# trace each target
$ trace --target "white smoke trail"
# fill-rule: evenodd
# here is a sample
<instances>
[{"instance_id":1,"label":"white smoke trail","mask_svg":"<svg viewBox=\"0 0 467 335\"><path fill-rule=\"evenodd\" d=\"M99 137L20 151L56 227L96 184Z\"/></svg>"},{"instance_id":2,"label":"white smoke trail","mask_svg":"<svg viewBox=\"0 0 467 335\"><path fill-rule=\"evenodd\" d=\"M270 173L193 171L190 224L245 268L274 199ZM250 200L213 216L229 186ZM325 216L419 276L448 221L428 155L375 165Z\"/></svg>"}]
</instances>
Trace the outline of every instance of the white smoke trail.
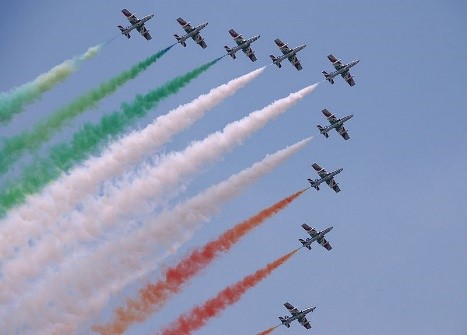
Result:
<instances>
[{"instance_id":1,"label":"white smoke trail","mask_svg":"<svg viewBox=\"0 0 467 335\"><path fill-rule=\"evenodd\" d=\"M100 184L104 181L118 176L131 166L139 162L147 155L152 154L175 134L190 126L208 111L245 86L263 72L266 67L263 67L232 80L227 83L212 89L209 93L200 96L191 102L180 106L167 114L159 117L150 125L141 131L132 133L112 145L99 157L94 157L88 160L81 166L74 169L68 174L63 176L49 186L40 194L30 197L25 204L11 212L6 219L0 222L0 258L3 263L16 256L28 259L31 257L39 258L30 254L36 254L36 248L28 248L28 241L37 239L49 229L51 234L55 234L59 226L55 225L65 213L73 210L79 202L86 196L97 191ZM36 272L39 264L24 268L25 273L14 269L15 265L11 263L10 268L21 277L29 277ZM22 248L27 248L26 255L19 254ZM4 268L5 273L10 271ZM3 291L0 285L0 292Z\"/></svg>"},{"instance_id":2,"label":"white smoke trail","mask_svg":"<svg viewBox=\"0 0 467 335\"><path fill-rule=\"evenodd\" d=\"M51 271L32 295L22 300L5 318L5 331L13 333L25 327L33 329L34 333L55 334L72 333L83 321L99 312L108 302L111 295L117 293L127 284L153 270L162 259L178 250L181 244L189 239L197 228L219 210L222 205L260 177L271 171L310 142L311 138L307 138L264 158L250 167L207 189L200 194L147 222L138 230L117 240L109 241L90 254L83 254L67 261L58 273ZM160 257L154 253L155 246L167 249Z\"/></svg>"},{"instance_id":3,"label":"white smoke trail","mask_svg":"<svg viewBox=\"0 0 467 335\"><path fill-rule=\"evenodd\" d=\"M83 54L66 61L54 67L47 72L40 75L32 81L15 88L7 92L0 92L0 124L7 122L16 114L20 113L23 109L25 105L29 104L35 101L45 92L62 82L72 74L77 71L79 66L82 61L90 59L100 52L104 44L99 44L99 45L91 47Z\"/></svg>"}]
</instances>

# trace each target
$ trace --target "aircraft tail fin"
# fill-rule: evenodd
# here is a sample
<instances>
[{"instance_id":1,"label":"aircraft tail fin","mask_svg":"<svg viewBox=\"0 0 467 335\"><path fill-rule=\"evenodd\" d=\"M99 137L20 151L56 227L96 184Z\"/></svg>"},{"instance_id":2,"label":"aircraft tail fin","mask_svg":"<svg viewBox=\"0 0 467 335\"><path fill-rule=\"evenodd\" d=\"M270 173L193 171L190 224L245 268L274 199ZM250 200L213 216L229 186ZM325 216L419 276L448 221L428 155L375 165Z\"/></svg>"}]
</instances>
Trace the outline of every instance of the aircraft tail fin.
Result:
<instances>
[{"instance_id":1,"label":"aircraft tail fin","mask_svg":"<svg viewBox=\"0 0 467 335\"><path fill-rule=\"evenodd\" d=\"M317 184L311 179L309 178L307 179L311 185L312 188L313 186L316 190L320 191L318 190L320 189L318 184Z\"/></svg>"},{"instance_id":2,"label":"aircraft tail fin","mask_svg":"<svg viewBox=\"0 0 467 335\"><path fill-rule=\"evenodd\" d=\"M321 134L323 134L327 139L329 136L330 135L326 132L323 132L324 128L320 125L317 125L318 129L319 129Z\"/></svg>"},{"instance_id":3,"label":"aircraft tail fin","mask_svg":"<svg viewBox=\"0 0 467 335\"><path fill-rule=\"evenodd\" d=\"M280 69L281 67L281 63L279 62L277 62L277 58L273 55L270 55L270 57L274 64L278 66Z\"/></svg>"},{"instance_id":4,"label":"aircraft tail fin","mask_svg":"<svg viewBox=\"0 0 467 335\"><path fill-rule=\"evenodd\" d=\"M288 328L290 328L290 323L288 323L285 321L289 318L285 317L279 317L279 319L282 323L284 325Z\"/></svg>"},{"instance_id":5,"label":"aircraft tail fin","mask_svg":"<svg viewBox=\"0 0 467 335\"><path fill-rule=\"evenodd\" d=\"M332 84L334 84L334 82L333 78L330 78L330 76L326 71L322 71L322 72L326 79L328 81Z\"/></svg>"},{"instance_id":6,"label":"aircraft tail fin","mask_svg":"<svg viewBox=\"0 0 467 335\"><path fill-rule=\"evenodd\" d=\"M304 246L309 250L311 250L311 245L306 245L306 241L302 239L299 239L299 240L302 244Z\"/></svg>"},{"instance_id":7,"label":"aircraft tail fin","mask_svg":"<svg viewBox=\"0 0 467 335\"><path fill-rule=\"evenodd\" d=\"M232 49L225 45L224 47L228 54L234 59L236 59L236 57L235 53L230 52L232 51Z\"/></svg>"},{"instance_id":8,"label":"aircraft tail fin","mask_svg":"<svg viewBox=\"0 0 467 335\"><path fill-rule=\"evenodd\" d=\"M121 31L123 35L124 34L127 38L130 38L131 37L129 33L127 31L125 34L125 28L123 26L119 25L118 27Z\"/></svg>"},{"instance_id":9,"label":"aircraft tail fin","mask_svg":"<svg viewBox=\"0 0 467 335\"><path fill-rule=\"evenodd\" d=\"M177 41L183 45L185 47L187 46L185 41L182 41L181 38L182 37L180 37L176 34L174 34L174 36L177 40Z\"/></svg>"}]
</instances>

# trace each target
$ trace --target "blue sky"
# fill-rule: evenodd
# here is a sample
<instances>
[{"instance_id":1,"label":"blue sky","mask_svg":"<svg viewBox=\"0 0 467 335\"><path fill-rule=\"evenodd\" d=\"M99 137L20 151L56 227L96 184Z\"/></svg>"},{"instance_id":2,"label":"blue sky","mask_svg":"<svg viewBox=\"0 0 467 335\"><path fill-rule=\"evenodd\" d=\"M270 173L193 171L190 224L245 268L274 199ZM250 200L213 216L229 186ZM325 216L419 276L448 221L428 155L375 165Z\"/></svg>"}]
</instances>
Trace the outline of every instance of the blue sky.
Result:
<instances>
[{"instance_id":1,"label":"blue sky","mask_svg":"<svg viewBox=\"0 0 467 335\"><path fill-rule=\"evenodd\" d=\"M277 37L292 46L308 44L298 56L304 68L299 72L286 62L281 69L271 66L257 79L165 146L165 152L182 149L192 140L201 139L228 123L308 85L323 80L321 71L333 69L326 57L330 52L345 62L360 58L360 62L352 71L357 85L351 88L340 77L334 85L322 82L315 92L197 177L177 200L185 199L259 160L266 154L311 135L316 136L309 146L224 207L171 262L256 212L307 185L306 178L317 177L310 166L315 161L330 171L341 167L345 170L336 178L343 192L336 194L325 186L318 192L311 189L285 210L256 230L196 279L161 312L143 325L131 328L128 334L150 334L189 309L267 263L299 246L298 239L306 236L300 224L305 222L318 229L335 226L328 239L334 248L330 253L318 246L309 251L304 249L198 333L203 334L254 334L278 323L277 315L285 315L284 302L288 301L298 307L318 306L310 318L314 334L463 334L467 333L466 310L467 255L466 235L467 197L466 112L467 6L463 1L296 1L292 4L284 2L216 1L174 1L163 3L85 0L73 2L8 0L3 3L3 18L0 31L1 91L23 84L57 64L118 34L117 24L127 25L120 9L126 7L139 16L154 13L155 17L146 24L154 39L148 42L133 32L130 40L119 36L68 80L47 93L6 127L0 127L0 137L7 137L27 128L73 98L175 41L173 34L183 33L175 19L180 16L194 24L208 21L210 25L202 32L209 47L203 50L189 40L186 49L178 45L147 71L93 109L80 116L50 142L66 139L84 122L95 121L134 97L223 54L223 46L234 43L227 31L232 27L247 38L260 33L261 37L253 46L259 61L253 63L241 54L234 60L226 58L183 90L163 102L135 126L142 128L155 117L229 80L270 62L269 54L280 54L273 41ZM346 125L351 139L345 142L334 131L328 140L318 134L316 125L327 122L320 112L326 107L338 116L355 115ZM140 288L143 281L129 286L93 321L105 319L115 306ZM274 334L306 334L305 329L294 323L290 329L279 327ZM159 276L157 271L146 279L153 280Z\"/></svg>"}]
</instances>

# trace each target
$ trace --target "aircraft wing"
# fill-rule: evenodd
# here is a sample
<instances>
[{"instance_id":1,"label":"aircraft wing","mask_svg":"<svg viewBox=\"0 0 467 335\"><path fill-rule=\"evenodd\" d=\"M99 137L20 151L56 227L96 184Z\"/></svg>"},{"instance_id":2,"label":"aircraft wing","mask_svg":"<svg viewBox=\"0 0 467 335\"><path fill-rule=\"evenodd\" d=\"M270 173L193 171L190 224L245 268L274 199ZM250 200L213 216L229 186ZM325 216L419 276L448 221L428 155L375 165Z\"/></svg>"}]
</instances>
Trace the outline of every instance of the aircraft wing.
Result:
<instances>
[{"instance_id":1,"label":"aircraft wing","mask_svg":"<svg viewBox=\"0 0 467 335\"><path fill-rule=\"evenodd\" d=\"M313 163L312 166L321 178L322 178L326 177L328 173L327 172L324 168L320 167L317 163Z\"/></svg>"},{"instance_id":2,"label":"aircraft wing","mask_svg":"<svg viewBox=\"0 0 467 335\"><path fill-rule=\"evenodd\" d=\"M328 241L323 237L324 238L322 238L316 241L321 245L326 249L331 251L332 247Z\"/></svg>"},{"instance_id":3,"label":"aircraft wing","mask_svg":"<svg viewBox=\"0 0 467 335\"><path fill-rule=\"evenodd\" d=\"M331 179L325 182L333 189L336 193L337 193L341 191L338 185L335 181L333 177L332 179Z\"/></svg>"},{"instance_id":4,"label":"aircraft wing","mask_svg":"<svg viewBox=\"0 0 467 335\"><path fill-rule=\"evenodd\" d=\"M130 10L124 9L123 8L122 12L127 18L131 25L135 24L139 21L136 16L129 11Z\"/></svg>"},{"instance_id":5,"label":"aircraft wing","mask_svg":"<svg viewBox=\"0 0 467 335\"><path fill-rule=\"evenodd\" d=\"M303 318L299 318L298 320L302 326L303 326L307 329L311 329L312 328L310 323L309 322L306 318L307 317L301 317Z\"/></svg>"},{"instance_id":6,"label":"aircraft wing","mask_svg":"<svg viewBox=\"0 0 467 335\"><path fill-rule=\"evenodd\" d=\"M300 312L297 308L290 304L291 303L286 302L285 304L284 302L284 305L292 315L293 316L294 316L299 313L300 313Z\"/></svg>"},{"instance_id":7,"label":"aircraft wing","mask_svg":"<svg viewBox=\"0 0 467 335\"><path fill-rule=\"evenodd\" d=\"M238 45L240 45L245 42L245 41L242 36L243 35L238 34L234 29L230 29L229 32L230 34L233 38L237 44Z\"/></svg>"},{"instance_id":8,"label":"aircraft wing","mask_svg":"<svg viewBox=\"0 0 467 335\"><path fill-rule=\"evenodd\" d=\"M311 227L306 224L302 224L302 226L307 232L311 237L314 237L319 233L315 230L316 229Z\"/></svg>"},{"instance_id":9,"label":"aircraft wing","mask_svg":"<svg viewBox=\"0 0 467 335\"><path fill-rule=\"evenodd\" d=\"M288 59L297 70L301 70L302 68L302 66L300 62L296 56L297 55L294 55L288 58Z\"/></svg>"},{"instance_id":10,"label":"aircraft wing","mask_svg":"<svg viewBox=\"0 0 467 335\"><path fill-rule=\"evenodd\" d=\"M179 17L177 20L182 27L185 31L187 33L191 32L193 29L193 28L190 23L184 20L183 18Z\"/></svg>"},{"instance_id":11,"label":"aircraft wing","mask_svg":"<svg viewBox=\"0 0 467 335\"><path fill-rule=\"evenodd\" d=\"M278 47L279 47L283 54L286 54L292 50L287 46L288 45L284 43L279 39L275 39L275 42Z\"/></svg>"},{"instance_id":12,"label":"aircraft wing","mask_svg":"<svg viewBox=\"0 0 467 335\"><path fill-rule=\"evenodd\" d=\"M345 130L344 126L338 126L340 127L336 127L337 132L346 140L348 140L350 138L348 134L346 128Z\"/></svg>"},{"instance_id":13,"label":"aircraft wing","mask_svg":"<svg viewBox=\"0 0 467 335\"><path fill-rule=\"evenodd\" d=\"M336 58L336 57L331 54L327 56L328 58L332 63L336 70L339 70L344 67L344 66L341 61Z\"/></svg>"},{"instance_id":14,"label":"aircraft wing","mask_svg":"<svg viewBox=\"0 0 467 335\"><path fill-rule=\"evenodd\" d=\"M192 38L196 43L200 45L203 49L207 47L207 45L204 40L198 32L197 34L193 35Z\"/></svg>"},{"instance_id":15,"label":"aircraft wing","mask_svg":"<svg viewBox=\"0 0 467 335\"><path fill-rule=\"evenodd\" d=\"M150 34L149 33L149 32L145 26L144 25L142 26L137 28L138 32L147 40L151 40L152 38Z\"/></svg>"},{"instance_id":16,"label":"aircraft wing","mask_svg":"<svg viewBox=\"0 0 467 335\"><path fill-rule=\"evenodd\" d=\"M342 74L342 76L347 83L351 86L354 86L355 84L355 83L352 76L351 77L350 71L346 71L346 72Z\"/></svg>"},{"instance_id":17,"label":"aircraft wing","mask_svg":"<svg viewBox=\"0 0 467 335\"><path fill-rule=\"evenodd\" d=\"M322 112L326 117L330 123L331 124L332 124L338 121L338 120L331 112L326 109L323 109Z\"/></svg>"},{"instance_id":18,"label":"aircraft wing","mask_svg":"<svg viewBox=\"0 0 467 335\"><path fill-rule=\"evenodd\" d=\"M252 47L246 47L248 48L243 48L242 51L249 57L252 62L253 60L253 62L257 60L256 55L255 57L254 51L250 48Z\"/></svg>"}]
</instances>

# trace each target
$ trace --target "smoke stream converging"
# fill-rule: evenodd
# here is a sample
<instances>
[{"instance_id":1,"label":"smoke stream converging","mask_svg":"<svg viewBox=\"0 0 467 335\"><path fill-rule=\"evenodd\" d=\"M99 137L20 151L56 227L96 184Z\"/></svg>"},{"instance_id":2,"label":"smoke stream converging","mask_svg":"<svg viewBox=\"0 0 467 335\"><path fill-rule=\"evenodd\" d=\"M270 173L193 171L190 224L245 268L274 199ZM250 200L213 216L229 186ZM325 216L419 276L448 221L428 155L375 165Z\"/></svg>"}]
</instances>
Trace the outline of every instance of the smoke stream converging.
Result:
<instances>
[{"instance_id":1,"label":"smoke stream converging","mask_svg":"<svg viewBox=\"0 0 467 335\"><path fill-rule=\"evenodd\" d=\"M229 229L216 239L208 243L202 247L194 250L175 265L165 270L160 280L155 283L148 284L139 291L139 298L126 300L125 307L118 308L115 312L114 319L111 323L101 326L96 326L92 329L103 335L122 334L135 322L141 323L145 321L154 313L161 309L170 298L181 291L191 278L196 276L218 257L227 252L243 237L261 224L266 220L277 213L282 210L307 190L307 189L297 192L277 202L271 206L262 210L255 215Z\"/></svg>"},{"instance_id":2,"label":"smoke stream converging","mask_svg":"<svg viewBox=\"0 0 467 335\"><path fill-rule=\"evenodd\" d=\"M157 267L164 258L176 252L183 243L191 238L197 228L219 210L220 206L235 196L247 186L276 167L305 146L312 138L308 138L268 156L259 162L216 185L210 187L200 194L144 223L138 230L114 239L86 253L75 253L73 258L69 258L57 272L50 268L47 275L35 287L31 287L27 295L22 297L17 297L16 302L4 317L4 327L6 331L15 332L26 327L34 330L36 334L60 334L73 332L85 320L99 312L108 302L111 295L119 292L129 283L146 275ZM155 252L155 248L167 250L162 254ZM37 314L37 309L41 309L41 315Z\"/></svg>"},{"instance_id":3,"label":"smoke stream converging","mask_svg":"<svg viewBox=\"0 0 467 335\"><path fill-rule=\"evenodd\" d=\"M39 76L33 80L18 87L16 87L7 92L0 92L0 124L9 122L13 117L15 115L22 112L25 106L38 100L43 94L68 78L72 74L77 71L82 61L87 60L92 58L100 52L105 43L103 43L89 48L86 52L81 55L65 61Z\"/></svg>"},{"instance_id":4,"label":"smoke stream converging","mask_svg":"<svg viewBox=\"0 0 467 335\"><path fill-rule=\"evenodd\" d=\"M216 317L228 307L240 300L244 293L255 286L261 281L267 277L276 269L292 257L299 249L297 249L289 253L268 264L251 275L247 276L235 284L227 287L221 291L214 297L202 304L194 307L189 311L181 315L173 322L157 334L169 335L190 334L204 326L210 319Z\"/></svg>"},{"instance_id":5,"label":"smoke stream converging","mask_svg":"<svg viewBox=\"0 0 467 335\"><path fill-rule=\"evenodd\" d=\"M116 112L103 116L98 125L85 124L80 131L74 134L73 139L69 142L56 145L52 148L47 158L38 160L24 170L19 178L10 186L0 192L0 217L5 215L8 210L25 201L27 195L33 194L39 191L51 181L58 178L64 172L68 172L71 168L80 163L92 154L98 154L100 148L110 140L121 134L139 118L144 116L162 100L176 93L218 62L216 59L172 80L143 96L138 95L133 103L123 103L121 112Z\"/></svg>"},{"instance_id":6,"label":"smoke stream converging","mask_svg":"<svg viewBox=\"0 0 467 335\"><path fill-rule=\"evenodd\" d=\"M12 258L24 247L28 248L28 241L37 239L47 231L54 235L59 233L54 230L60 228L54 224L66 213L73 210L84 197L97 191L100 184L105 181L120 175L126 170L140 161L146 156L152 154L175 134L189 127L209 110L221 103L228 97L234 94L263 72L264 67L232 80L227 83L212 89L209 93L202 95L189 103L182 105L166 114L158 117L154 122L141 131L132 133L114 143L99 156L91 158L51 184L40 194L30 197L25 204L11 212L8 216L0 225L0 253L0 259L5 262ZM30 258L30 255L21 253L20 257ZM29 251L35 253L36 246ZM32 271L31 266L27 270Z\"/></svg>"},{"instance_id":7,"label":"smoke stream converging","mask_svg":"<svg viewBox=\"0 0 467 335\"><path fill-rule=\"evenodd\" d=\"M8 170L10 166L20 158L24 152L28 151L32 153L37 151L41 144L48 140L70 120L90 108L96 105L99 101L113 93L119 88L130 80L135 78L164 55L171 48L167 48L162 50L142 61L134 65L128 70L124 71L113 78L100 84L98 88L93 89L82 95L76 98L70 103L54 111L50 117L44 121L39 123L30 131L25 131L20 134L5 140L4 145L0 152L1 161L0 162L0 174L4 173Z\"/></svg>"}]
</instances>

